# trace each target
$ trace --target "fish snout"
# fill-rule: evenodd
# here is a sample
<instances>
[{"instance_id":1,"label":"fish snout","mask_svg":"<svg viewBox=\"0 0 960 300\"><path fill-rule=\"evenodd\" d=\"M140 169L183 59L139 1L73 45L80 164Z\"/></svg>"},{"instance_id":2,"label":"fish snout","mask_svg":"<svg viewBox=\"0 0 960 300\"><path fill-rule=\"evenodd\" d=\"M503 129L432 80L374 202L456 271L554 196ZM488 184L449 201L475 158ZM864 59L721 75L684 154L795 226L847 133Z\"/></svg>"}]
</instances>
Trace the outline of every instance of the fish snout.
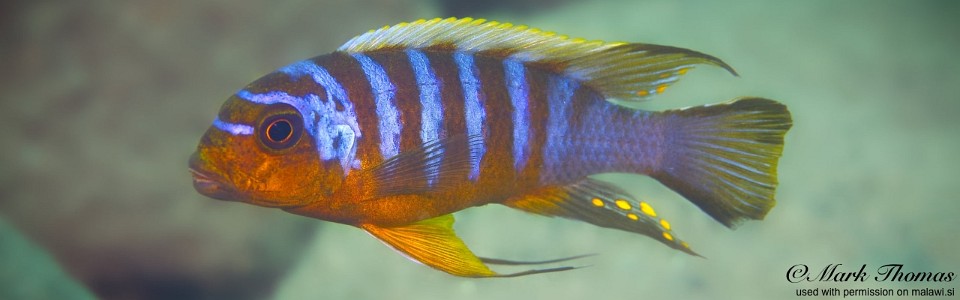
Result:
<instances>
[{"instance_id":1,"label":"fish snout","mask_svg":"<svg viewBox=\"0 0 960 300\"><path fill-rule=\"evenodd\" d=\"M189 170L192 176L194 188L201 194L214 199L232 201L237 201L237 195L236 190L229 185L223 182L222 178L211 171L207 165L200 157L199 152L194 152L189 159Z\"/></svg>"}]
</instances>

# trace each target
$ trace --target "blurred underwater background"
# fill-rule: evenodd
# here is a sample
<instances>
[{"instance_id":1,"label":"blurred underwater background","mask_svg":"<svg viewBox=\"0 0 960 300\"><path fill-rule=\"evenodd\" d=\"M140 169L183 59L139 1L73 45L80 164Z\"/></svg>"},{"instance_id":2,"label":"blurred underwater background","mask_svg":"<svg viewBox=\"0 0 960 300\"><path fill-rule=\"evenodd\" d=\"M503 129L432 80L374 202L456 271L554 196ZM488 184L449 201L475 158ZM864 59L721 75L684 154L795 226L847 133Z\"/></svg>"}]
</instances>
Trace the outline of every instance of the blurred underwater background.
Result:
<instances>
[{"instance_id":1,"label":"blurred underwater background","mask_svg":"<svg viewBox=\"0 0 960 300\"><path fill-rule=\"evenodd\" d=\"M343 1L106 1L38 1L6 1L0 5L0 232L0 299L794 299L796 288L958 288L960 284L903 282L791 283L784 278L789 267L803 263L815 270L832 263L854 271L862 265L904 264L905 271L960 272L960 158L960 32L960 1L703 1L569 0L425 1L373 0ZM457 213L457 232L479 255L533 261L587 253L601 254L573 262L590 268L509 279L469 279L454 277L408 261L362 231L269 209L206 198L194 191L185 162L225 99L243 85L288 63L330 52L356 34L400 22L447 16L468 16L523 24L576 37L661 44L689 48L719 57L739 71L739 79L718 68L698 67L661 97L637 107L655 110L719 102L746 95L775 99L789 106L794 121L779 168L778 204L765 219L730 231L678 195L646 176L604 175L655 206L705 260L672 250L647 237L571 221L529 215L494 204Z\"/></svg>"}]
</instances>

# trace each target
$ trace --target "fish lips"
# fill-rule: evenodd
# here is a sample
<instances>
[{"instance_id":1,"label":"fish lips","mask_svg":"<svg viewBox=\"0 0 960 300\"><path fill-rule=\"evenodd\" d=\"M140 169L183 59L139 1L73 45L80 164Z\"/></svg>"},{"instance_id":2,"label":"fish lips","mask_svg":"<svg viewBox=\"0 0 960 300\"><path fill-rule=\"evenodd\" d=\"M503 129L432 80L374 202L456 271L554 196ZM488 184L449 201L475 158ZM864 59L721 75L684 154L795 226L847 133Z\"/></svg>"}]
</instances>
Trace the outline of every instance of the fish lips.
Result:
<instances>
[{"instance_id":1,"label":"fish lips","mask_svg":"<svg viewBox=\"0 0 960 300\"><path fill-rule=\"evenodd\" d=\"M201 194L214 199L229 201L238 201L238 192L230 185L225 183L214 173L205 168L204 163L199 157L198 153L194 152L191 156L189 162L189 170L192 176L194 188Z\"/></svg>"}]
</instances>

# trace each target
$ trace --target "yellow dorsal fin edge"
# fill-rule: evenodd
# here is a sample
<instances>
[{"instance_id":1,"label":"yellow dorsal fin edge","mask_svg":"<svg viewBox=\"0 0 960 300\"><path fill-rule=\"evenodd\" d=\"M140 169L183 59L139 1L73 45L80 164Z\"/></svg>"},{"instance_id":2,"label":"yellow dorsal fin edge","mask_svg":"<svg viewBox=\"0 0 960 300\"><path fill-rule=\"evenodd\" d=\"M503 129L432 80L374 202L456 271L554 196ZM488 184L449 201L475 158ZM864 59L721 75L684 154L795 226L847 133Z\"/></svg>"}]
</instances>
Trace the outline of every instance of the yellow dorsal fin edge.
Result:
<instances>
[{"instance_id":1,"label":"yellow dorsal fin edge","mask_svg":"<svg viewBox=\"0 0 960 300\"><path fill-rule=\"evenodd\" d=\"M353 38L340 47L338 51L353 53L392 49L420 49L436 46L452 46L458 51L472 53L481 52L494 53L529 64L533 64L575 80L601 93L604 97L630 101L646 100L664 91L666 87L676 81L696 64L709 64L719 66L736 75L735 71L727 64L712 56L682 48L646 44L594 41L570 37L521 25L469 18L437 18L429 20L422 19L411 23L402 23L373 30Z\"/></svg>"}]
</instances>

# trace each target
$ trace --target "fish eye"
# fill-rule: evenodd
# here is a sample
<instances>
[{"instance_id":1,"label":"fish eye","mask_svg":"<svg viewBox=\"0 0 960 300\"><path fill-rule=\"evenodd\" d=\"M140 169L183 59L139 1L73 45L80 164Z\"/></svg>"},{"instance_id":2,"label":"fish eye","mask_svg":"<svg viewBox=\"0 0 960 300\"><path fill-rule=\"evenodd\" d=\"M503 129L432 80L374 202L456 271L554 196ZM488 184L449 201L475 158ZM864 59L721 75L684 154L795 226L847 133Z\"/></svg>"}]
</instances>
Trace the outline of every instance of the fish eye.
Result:
<instances>
[{"instance_id":1,"label":"fish eye","mask_svg":"<svg viewBox=\"0 0 960 300\"><path fill-rule=\"evenodd\" d=\"M290 148L296 144L299 140L302 132L302 121L296 112L285 112L283 113L271 115L265 118L261 124L258 131L261 143L268 148L275 150L282 150Z\"/></svg>"},{"instance_id":2,"label":"fish eye","mask_svg":"<svg viewBox=\"0 0 960 300\"><path fill-rule=\"evenodd\" d=\"M267 126L266 133L267 138L272 142L277 143L282 143L286 141L291 138L292 132L292 126L288 120L284 119L275 120Z\"/></svg>"}]
</instances>

